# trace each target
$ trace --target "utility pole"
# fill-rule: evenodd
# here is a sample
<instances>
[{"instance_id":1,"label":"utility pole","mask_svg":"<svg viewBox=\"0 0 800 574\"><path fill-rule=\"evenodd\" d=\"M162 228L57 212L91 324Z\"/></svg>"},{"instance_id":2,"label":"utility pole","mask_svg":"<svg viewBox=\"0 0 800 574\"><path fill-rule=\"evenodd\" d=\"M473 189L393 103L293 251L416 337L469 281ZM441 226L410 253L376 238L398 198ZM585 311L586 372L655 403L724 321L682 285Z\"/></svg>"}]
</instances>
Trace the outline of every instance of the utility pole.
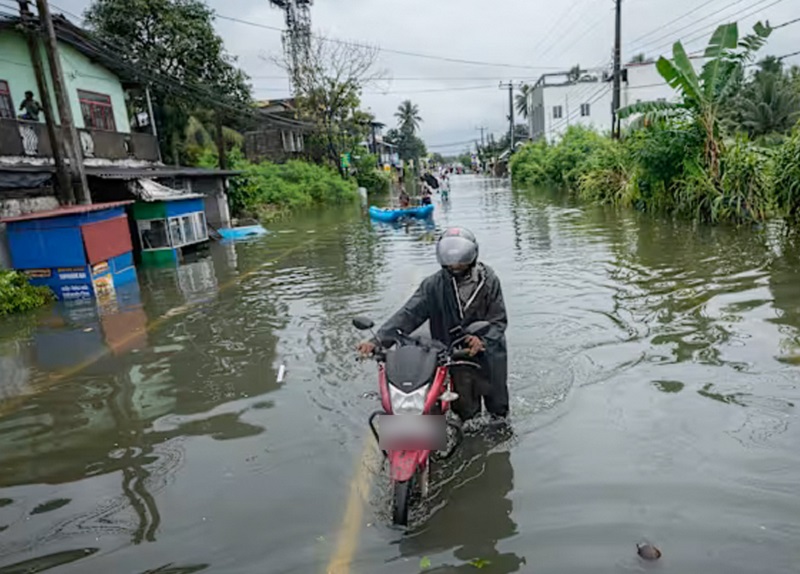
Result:
<instances>
[{"instance_id":1,"label":"utility pole","mask_svg":"<svg viewBox=\"0 0 800 574\"><path fill-rule=\"evenodd\" d=\"M478 130L481 132L481 147L484 147L485 145L484 133L487 128L482 126L475 129Z\"/></svg>"},{"instance_id":2,"label":"utility pole","mask_svg":"<svg viewBox=\"0 0 800 574\"><path fill-rule=\"evenodd\" d=\"M80 204L92 204L83 162L82 149L67 97L64 78L58 48L57 38L47 0L36 0L40 22L45 38L45 50L47 54L55 97L61 122L61 128L66 136L65 146L69 157L70 169L75 196Z\"/></svg>"},{"instance_id":3,"label":"utility pole","mask_svg":"<svg viewBox=\"0 0 800 574\"><path fill-rule=\"evenodd\" d=\"M619 122L617 115L621 102L621 38L622 16L621 5L623 0L615 0L615 35L614 58L612 115L612 134L615 139L619 139L620 135Z\"/></svg>"},{"instance_id":4,"label":"utility pole","mask_svg":"<svg viewBox=\"0 0 800 574\"><path fill-rule=\"evenodd\" d=\"M37 87L41 101L55 166L61 204L74 204L75 198L66 164L64 160L64 147L63 139L53 115L53 108L40 56L39 43L34 29L33 16L29 7L30 0L18 0L20 15L23 23L24 33L36 79Z\"/></svg>"},{"instance_id":5,"label":"utility pole","mask_svg":"<svg viewBox=\"0 0 800 574\"><path fill-rule=\"evenodd\" d=\"M508 118L510 123L509 134L509 156L514 153L515 133L514 126L514 104L513 95L514 85L513 81L505 84L501 83L500 86L501 89L508 89L509 97L509 114Z\"/></svg>"}]
</instances>

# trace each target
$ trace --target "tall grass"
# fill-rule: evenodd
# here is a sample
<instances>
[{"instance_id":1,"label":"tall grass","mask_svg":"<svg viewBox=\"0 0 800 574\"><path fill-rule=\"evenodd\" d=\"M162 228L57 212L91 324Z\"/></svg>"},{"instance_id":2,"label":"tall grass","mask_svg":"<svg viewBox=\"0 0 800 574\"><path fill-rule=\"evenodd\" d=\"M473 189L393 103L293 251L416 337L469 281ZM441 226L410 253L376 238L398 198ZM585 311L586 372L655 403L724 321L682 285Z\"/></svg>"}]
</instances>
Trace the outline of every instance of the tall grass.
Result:
<instances>
[{"instance_id":1,"label":"tall grass","mask_svg":"<svg viewBox=\"0 0 800 574\"><path fill-rule=\"evenodd\" d=\"M766 148L741 137L725 144L720 151L720 172L715 178L706 167L703 156L703 134L691 123L670 122L658 124L633 132L621 142L614 141L585 128L573 127L554 146L539 142L526 145L512 158L512 176L516 186L557 185L587 201L635 208L644 211L663 213L710 223L730 222L739 223L758 222L774 215L800 216L800 133L776 147Z\"/></svg>"}]
</instances>

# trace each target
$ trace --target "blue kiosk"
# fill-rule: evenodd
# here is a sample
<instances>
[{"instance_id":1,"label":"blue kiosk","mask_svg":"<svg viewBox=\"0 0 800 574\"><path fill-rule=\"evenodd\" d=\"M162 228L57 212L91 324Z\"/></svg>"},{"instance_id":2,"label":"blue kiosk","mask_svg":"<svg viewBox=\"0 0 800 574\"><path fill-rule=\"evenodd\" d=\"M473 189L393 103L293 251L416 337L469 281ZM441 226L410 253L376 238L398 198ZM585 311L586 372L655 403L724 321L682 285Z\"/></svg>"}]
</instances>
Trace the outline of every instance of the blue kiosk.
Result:
<instances>
[{"instance_id":1,"label":"blue kiosk","mask_svg":"<svg viewBox=\"0 0 800 574\"><path fill-rule=\"evenodd\" d=\"M50 287L60 301L92 298L115 299L115 288L138 280L132 253L133 247L125 208L132 200L101 204L65 206L54 210L34 213L3 219L6 224L8 243L13 268L28 275L30 283Z\"/></svg>"}]
</instances>

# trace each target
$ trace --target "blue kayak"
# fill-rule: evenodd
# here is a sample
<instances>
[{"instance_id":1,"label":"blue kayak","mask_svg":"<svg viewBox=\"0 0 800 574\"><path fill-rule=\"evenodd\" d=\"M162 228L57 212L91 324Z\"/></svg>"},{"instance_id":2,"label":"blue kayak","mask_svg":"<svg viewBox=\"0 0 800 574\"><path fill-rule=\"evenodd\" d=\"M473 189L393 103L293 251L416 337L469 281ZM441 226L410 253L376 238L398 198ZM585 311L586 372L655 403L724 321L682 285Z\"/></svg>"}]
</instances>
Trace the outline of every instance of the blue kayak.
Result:
<instances>
[{"instance_id":1,"label":"blue kayak","mask_svg":"<svg viewBox=\"0 0 800 574\"><path fill-rule=\"evenodd\" d=\"M431 203L430 205L418 206L407 208L393 208L385 209L374 206L370 207L369 212L370 216L374 219L385 222L393 222L403 218L413 217L416 218L427 218L434 212L434 207Z\"/></svg>"},{"instance_id":2,"label":"blue kayak","mask_svg":"<svg viewBox=\"0 0 800 574\"><path fill-rule=\"evenodd\" d=\"M225 239L229 240L236 239L240 239L267 234L267 230L260 225L250 225L252 226L247 226L232 228L224 228L218 229L218 233Z\"/></svg>"}]
</instances>

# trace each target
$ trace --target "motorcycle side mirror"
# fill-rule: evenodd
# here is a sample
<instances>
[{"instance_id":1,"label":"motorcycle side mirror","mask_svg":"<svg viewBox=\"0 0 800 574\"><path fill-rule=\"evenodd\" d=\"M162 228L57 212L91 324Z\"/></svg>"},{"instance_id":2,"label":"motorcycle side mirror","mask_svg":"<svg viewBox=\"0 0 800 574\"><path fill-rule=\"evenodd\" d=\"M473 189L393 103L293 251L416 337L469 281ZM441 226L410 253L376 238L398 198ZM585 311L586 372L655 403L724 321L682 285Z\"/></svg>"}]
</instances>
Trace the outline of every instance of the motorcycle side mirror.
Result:
<instances>
[{"instance_id":1,"label":"motorcycle side mirror","mask_svg":"<svg viewBox=\"0 0 800 574\"><path fill-rule=\"evenodd\" d=\"M372 329L374 326L374 322L368 318L362 317L355 317L352 321L353 326L360 331L364 331Z\"/></svg>"},{"instance_id":2,"label":"motorcycle side mirror","mask_svg":"<svg viewBox=\"0 0 800 574\"><path fill-rule=\"evenodd\" d=\"M464 331L467 335L475 336L479 337L485 335L489 331L491 327L491 323L487 321L479 321L468 325Z\"/></svg>"}]
</instances>

